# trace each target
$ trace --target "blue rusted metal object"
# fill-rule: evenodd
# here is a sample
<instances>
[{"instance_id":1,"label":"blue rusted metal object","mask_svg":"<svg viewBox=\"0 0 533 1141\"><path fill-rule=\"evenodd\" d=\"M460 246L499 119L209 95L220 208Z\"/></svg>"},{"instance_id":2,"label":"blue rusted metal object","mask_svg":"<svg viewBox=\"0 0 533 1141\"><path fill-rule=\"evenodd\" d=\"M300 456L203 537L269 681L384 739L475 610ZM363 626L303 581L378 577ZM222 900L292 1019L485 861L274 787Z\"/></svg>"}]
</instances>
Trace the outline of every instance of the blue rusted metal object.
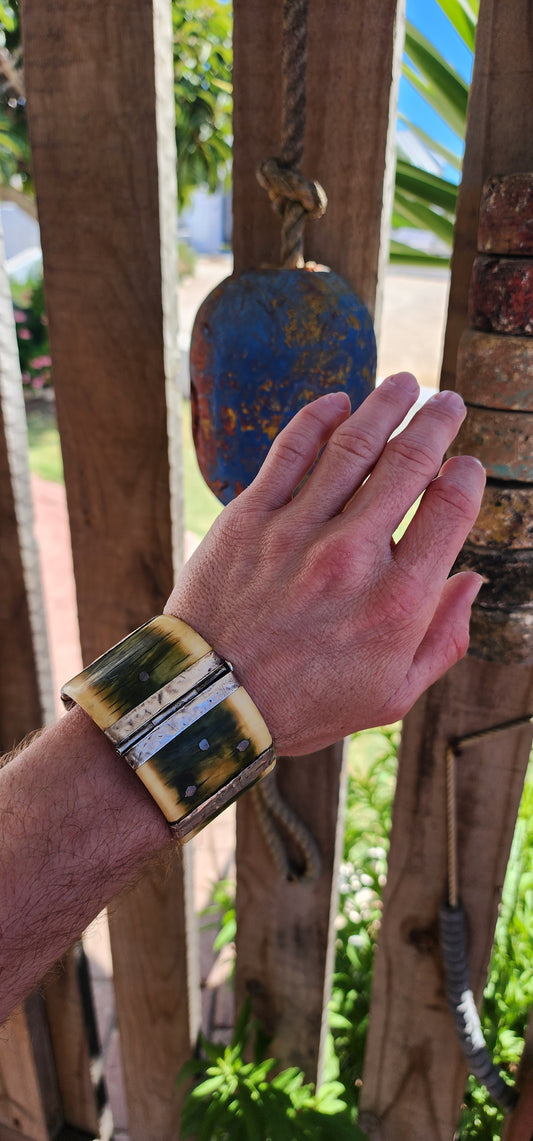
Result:
<instances>
[{"instance_id":1,"label":"blue rusted metal object","mask_svg":"<svg viewBox=\"0 0 533 1141\"><path fill-rule=\"evenodd\" d=\"M348 285L336 274L322 267L315 269L266 269L229 277L214 289L203 302L196 317L191 340L191 371L193 430L200 469L208 484L225 505L253 480L276 434L305 403L327 392L342 389L349 394L353 407L357 407L373 388L376 365L376 345L370 314Z\"/></svg>"}]
</instances>

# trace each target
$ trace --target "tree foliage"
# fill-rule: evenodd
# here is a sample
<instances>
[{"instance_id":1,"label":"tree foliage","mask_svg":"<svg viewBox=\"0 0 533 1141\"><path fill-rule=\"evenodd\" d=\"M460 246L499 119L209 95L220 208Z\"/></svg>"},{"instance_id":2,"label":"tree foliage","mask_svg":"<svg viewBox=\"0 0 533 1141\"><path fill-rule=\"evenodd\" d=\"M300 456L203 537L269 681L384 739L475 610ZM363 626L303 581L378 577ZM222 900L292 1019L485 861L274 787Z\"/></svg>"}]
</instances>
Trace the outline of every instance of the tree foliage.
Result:
<instances>
[{"instance_id":1,"label":"tree foliage","mask_svg":"<svg viewBox=\"0 0 533 1141\"><path fill-rule=\"evenodd\" d=\"M211 191L228 179L231 159L232 63L231 29L232 25L231 4L215 0L172 0L174 79L176 110L176 141L178 157L178 194L180 207L186 205L195 187L206 184ZM34 193L27 123L20 22L20 0L0 0L0 196L17 200L22 207L35 214Z\"/></svg>"},{"instance_id":2,"label":"tree foliage","mask_svg":"<svg viewBox=\"0 0 533 1141\"><path fill-rule=\"evenodd\" d=\"M393 239L391 243L391 261L418 264L446 264L451 252L457 197L457 181L461 169L469 85L435 46L412 23L407 22L403 68L403 76L455 135L454 148L444 147L441 143L410 120L400 117L412 135L422 144L429 156L441 163L448 176L432 174L412 161L402 147L402 134L399 133L393 218ZM473 53L479 0L435 0L469 52ZM429 254L418 248L414 239L401 243L394 239L394 228L415 232L426 231L439 239L441 252Z\"/></svg>"}]
</instances>

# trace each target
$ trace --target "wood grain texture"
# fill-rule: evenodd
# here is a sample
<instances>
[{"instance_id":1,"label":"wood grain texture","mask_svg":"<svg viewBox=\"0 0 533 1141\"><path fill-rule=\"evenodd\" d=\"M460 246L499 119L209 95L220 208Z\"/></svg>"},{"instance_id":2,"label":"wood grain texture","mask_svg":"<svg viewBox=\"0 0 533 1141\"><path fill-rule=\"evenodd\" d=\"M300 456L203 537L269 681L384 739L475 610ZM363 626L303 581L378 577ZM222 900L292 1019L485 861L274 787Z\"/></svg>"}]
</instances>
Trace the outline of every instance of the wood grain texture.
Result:
<instances>
[{"instance_id":1,"label":"wood grain texture","mask_svg":"<svg viewBox=\"0 0 533 1141\"><path fill-rule=\"evenodd\" d=\"M89 1015L92 1025L87 1028L79 976L83 951L80 945L68 954L59 966L54 968L46 982L44 996L56 1066L57 1083L60 1093L64 1118L71 1127L91 1134L95 1137L100 1137L100 1112L97 1100L96 1086L102 1079L102 1063L94 1018L90 1003L90 996L85 990L85 1000L89 1002ZM88 985L88 975L83 982Z\"/></svg>"},{"instance_id":2,"label":"wood grain texture","mask_svg":"<svg viewBox=\"0 0 533 1141\"><path fill-rule=\"evenodd\" d=\"M507 1121L502 1133L502 1141L530 1141L533 1134L533 1011L530 1016L525 1036L524 1048L517 1075L517 1087L519 1091L519 1101L515 1111Z\"/></svg>"},{"instance_id":3,"label":"wood grain texture","mask_svg":"<svg viewBox=\"0 0 533 1141\"><path fill-rule=\"evenodd\" d=\"M472 266L476 254L480 199L484 182L490 176L533 170L533 11L529 0L515 0L510 20L508 9L496 0L482 0L478 19L474 68L469 101L465 153L461 185L459 190L447 325L441 376L441 388L456 388L456 364L459 339L468 322L467 311Z\"/></svg>"},{"instance_id":4,"label":"wood grain texture","mask_svg":"<svg viewBox=\"0 0 533 1141\"><path fill-rule=\"evenodd\" d=\"M446 838L444 760L447 740L533 711L533 674L530 668L466 658L423 696L405 720L392 831L382 929L376 961L362 1095L361 1127L376 1141L452 1141L466 1079L466 1069L445 1000L437 923L438 908L446 895ZM471 271L476 252L479 205L483 182L489 174L531 169L533 156L533 13L529 0L518 0L511 20L497 0L481 0L462 183L459 196L448 319L441 386L455 388L458 343L466 325ZM497 736L463 752L457 767L458 830L460 893L468 920L471 984L478 1002L484 985L501 891L531 744L530 727Z\"/></svg>"},{"instance_id":5,"label":"wood grain texture","mask_svg":"<svg viewBox=\"0 0 533 1141\"><path fill-rule=\"evenodd\" d=\"M391 0L378 4L364 0L333 5L319 0L308 9L307 113L303 172L323 183L330 201L324 219L306 224L305 257L327 264L342 276L374 314L381 258L388 255L382 239L382 224L387 228L394 159L390 152L389 110L395 103L403 8ZM274 867L261 834L251 798L243 798L237 809L237 1005L249 993L254 1009L274 1036L272 1050L284 1063L301 1065L310 1080L320 1075L324 1025L333 950L332 926L336 905L336 871L342 824L337 823L339 802L344 794L341 744L312 757L280 760L277 779L284 795L319 843L324 870L314 885L286 883ZM281 0L267 5L259 0L237 0L235 7L234 114L234 251L237 272L279 262L280 227L254 175L258 161L280 152L280 86Z\"/></svg>"},{"instance_id":6,"label":"wood grain texture","mask_svg":"<svg viewBox=\"0 0 533 1141\"><path fill-rule=\"evenodd\" d=\"M135 0L127 9L117 0L41 2L30 0L24 6L25 61L31 140L39 212L59 426L61 434L83 654L86 663L161 609L173 582L173 563L179 555L178 476L179 411L175 375L176 318L175 165L170 10L164 0ZM191 1010L189 1005L185 905L179 857L160 884L151 874L115 907L110 924L131 1138L135 1141L170 1141L177 1131L176 1073L190 1051ZM179 1018L170 1024L168 1011L179 1009Z\"/></svg>"},{"instance_id":7,"label":"wood grain texture","mask_svg":"<svg viewBox=\"0 0 533 1141\"><path fill-rule=\"evenodd\" d=\"M59 1123L58 1119L50 1121L42 1091L29 1022L24 1004L13 1012L9 1021L2 1028L0 1039L0 1131L4 1126L18 1137L26 1137L34 1141L50 1141L51 1132L48 1125L52 1125L52 1136Z\"/></svg>"},{"instance_id":8,"label":"wood grain texture","mask_svg":"<svg viewBox=\"0 0 533 1141\"><path fill-rule=\"evenodd\" d=\"M28 457L26 420L11 298L5 265L3 237L0 232L0 643L9 667L0 673L0 752L8 751L28 734L53 717L54 706L39 562L34 533ZM7 1025L0 1030L0 1127L31 1136L33 1141L51 1137L63 1120L47 1019L42 1003L35 997L16 1011Z\"/></svg>"},{"instance_id":9,"label":"wood grain texture","mask_svg":"<svg viewBox=\"0 0 533 1141\"><path fill-rule=\"evenodd\" d=\"M467 1073L444 994L438 934L438 908L446 897L445 749L449 739L533 712L533 678L531 670L479 662L466 658L426 693L405 721L394 810L384 911L375 971L362 1096L361 1128L378 1141L452 1141ZM480 1001L487 971L498 908L531 742L531 727L525 726L463 750L457 764L458 846L459 890L467 917L471 982L476 1001Z\"/></svg>"},{"instance_id":10,"label":"wood grain texture","mask_svg":"<svg viewBox=\"0 0 533 1141\"><path fill-rule=\"evenodd\" d=\"M395 156L389 131L389 111L394 122L399 56L403 31L403 4L388 0L376 4L368 0L332 5L323 0L310 6L308 20L307 109L303 172L323 184L329 200L324 218L306 225L305 256L330 266L351 285L373 315L375 308L379 268L388 251L382 239L382 221L386 233L389 221ZM280 225L256 179L255 169L260 160L279 153L281 124L280 87L281 0L266 5L259 0L237 0L235 5L234 180L234 250L236 271L259 267L263 263L279 265Z\"/></svg>"}]
</instances>

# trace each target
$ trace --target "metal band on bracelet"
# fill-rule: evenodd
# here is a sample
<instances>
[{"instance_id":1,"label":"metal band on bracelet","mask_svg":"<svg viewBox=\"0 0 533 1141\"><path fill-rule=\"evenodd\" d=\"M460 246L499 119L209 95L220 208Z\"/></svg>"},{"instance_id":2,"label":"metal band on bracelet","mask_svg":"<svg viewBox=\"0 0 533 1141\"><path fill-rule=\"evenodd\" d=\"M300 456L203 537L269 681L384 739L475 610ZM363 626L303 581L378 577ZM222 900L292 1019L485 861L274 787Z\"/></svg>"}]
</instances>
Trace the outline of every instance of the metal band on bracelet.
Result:
<instances>
[{"instance_id":1,"label":"metal band on bracelet","mask_svg":"<svg viewBox=\"0 0 533 1141\"><path fill-rule=\"evenodd\" d=\"M240 794L271 770L276 761L271 736L263 719L245 689L237 682L231 665L214 652L205 640L180 619L159 615L128 636L63 686L60 696L68 708L77 702L105 733L117 751L136 772L158 804L180 842L190 837Z\"/></svg>"}]
</instances>

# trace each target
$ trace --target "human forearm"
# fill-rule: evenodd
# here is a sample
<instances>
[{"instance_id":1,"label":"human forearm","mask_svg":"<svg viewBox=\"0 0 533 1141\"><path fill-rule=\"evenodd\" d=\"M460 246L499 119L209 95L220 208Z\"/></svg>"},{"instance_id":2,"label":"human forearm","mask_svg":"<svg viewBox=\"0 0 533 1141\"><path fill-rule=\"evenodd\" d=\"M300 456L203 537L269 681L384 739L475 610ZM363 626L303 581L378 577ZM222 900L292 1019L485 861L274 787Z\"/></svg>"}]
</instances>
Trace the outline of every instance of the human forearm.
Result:
<instances>
[{"instance_id":1,"label":"human forearm","mask_svg":"<svg viewBox=\"0 0 533 1141\"><path fill-rule=\"evenodd\" d=\"M0 1023L112 897L135 878L143 864L169 841L168 825L139 780L86 715L76 708L34 741L0 771L0 813L2 837L0 852Z\"/></svg>"},{"instance_id":2,"label":"human forearm","mask_svg":"<svg viewBox=\"0 0 533 1141\"><path fill-rule=\"evenodd\" d=\"M436 395L395 439L388 440L417 398L415 378L400 375L385 382L352 417L343 394L324 397L303 409L280 435L255 482L224 510L177 582L165 611L191 625L223 659L228 659L262 715L279 754L312 752L355 730L402 718L423 690L467 652L469 610L481 579L470 571L447 578L477 513L485 480L480 464L468 457L456 457L440 465L466 411L459 397L452 393ZM139 780L85 715L76 709L0 772L0 808L3 834L0 887L0 1020L112 896L133 879L144 862L168 842L168 825ZM392 537L408 509L421 496L421 505L399 543ZM322 449L320 460L297 495L293 495Z\"/></svg>"}]
</instances>

